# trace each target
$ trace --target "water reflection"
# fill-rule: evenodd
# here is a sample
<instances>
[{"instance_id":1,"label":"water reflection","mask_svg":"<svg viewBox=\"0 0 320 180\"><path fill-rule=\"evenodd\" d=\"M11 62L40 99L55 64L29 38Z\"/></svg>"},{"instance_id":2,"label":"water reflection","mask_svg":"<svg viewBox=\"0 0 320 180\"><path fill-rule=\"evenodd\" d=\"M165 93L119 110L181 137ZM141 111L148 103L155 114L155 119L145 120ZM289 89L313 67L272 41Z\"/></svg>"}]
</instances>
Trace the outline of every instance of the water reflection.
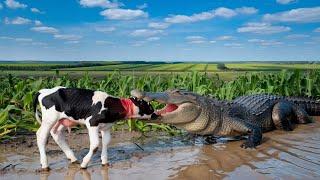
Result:
<instances>
[{"instance_id":1,"label":"water reflection","mask_svg":"<svg viewBox=\"0 0 320 180\"><path fill-rule=\"evenodd\" d=\"M92 174L91 174L90 170L86 169L74 168L68 168L64 175L63 176L64 180L71 180L78 179L89 180L94 179L96 178L92 178ZM109 168L107 167L102 167L101 166L100 171L94 171L96 177L98 173L100 177L101 176L102 177L98 179L107 180L109 180L109 176L108 174ZM39 173L39 179L41 180L45 180L52 179L51 176L54 176L54 173L48 172L43 172ZM61 177L57 179L62 179L62 177Z\"/></svg>"}]
</instances>

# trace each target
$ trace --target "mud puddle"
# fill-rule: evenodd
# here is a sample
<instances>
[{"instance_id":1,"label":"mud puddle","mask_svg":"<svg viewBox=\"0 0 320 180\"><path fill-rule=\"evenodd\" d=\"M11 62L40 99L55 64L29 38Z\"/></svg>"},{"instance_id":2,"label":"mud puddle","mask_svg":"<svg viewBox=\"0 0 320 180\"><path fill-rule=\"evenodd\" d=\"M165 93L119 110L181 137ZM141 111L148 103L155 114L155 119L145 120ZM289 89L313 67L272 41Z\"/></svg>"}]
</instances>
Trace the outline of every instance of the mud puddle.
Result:
<instances>
[{"instance_id":1,"label":"mud puddle","mask_svg":"<svg viewBox=\"0 0 320 180\"><path fill-rule=\"evenodd\" d=\"M35 171L39 168L39 156L35 142L35 137L31 135L0 145L0 179L22 179L26 180L31 179L52 180L64 179L155 179L247 179L320 179L320 117L315 123L298 126L293 132L275 131L264 134L264 143L254 150L246 150L239 147L243 141L236 141L225 143L219 138L218 143L211 145L205 145L200 137L195 138L187 136L179 137L158 136L151 138L138 138L140 135L136 133L119 132L115 133L108 151L109 161L112 165L111 167L100 167L100 152L98 151L95 155L87 170L80 170L79 165L70 165L64 155L50 138L48 146L48 154L51 171L47 173L39 173ZM87 153L89 145L87 135L82 133L73 133L68 135L69 143L80 159Z\"/></svg>"}]
</instances>

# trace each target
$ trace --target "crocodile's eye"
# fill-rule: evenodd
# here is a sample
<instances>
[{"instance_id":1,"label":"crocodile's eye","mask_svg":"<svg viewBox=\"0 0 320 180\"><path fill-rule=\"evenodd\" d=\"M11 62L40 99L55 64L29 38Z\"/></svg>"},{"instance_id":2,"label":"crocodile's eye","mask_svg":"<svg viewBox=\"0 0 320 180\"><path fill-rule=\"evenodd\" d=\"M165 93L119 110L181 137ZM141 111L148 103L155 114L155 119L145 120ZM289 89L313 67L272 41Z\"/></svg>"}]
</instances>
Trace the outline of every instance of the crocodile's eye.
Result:
<instances>
[{"instance_id":1,"label":"crocodile's eye","mask_svg":"<svg viewBox=\"0 0 320 180\"><path fill-rule=\"evenodd\" d=\"M173 93L178 95L182 95L181 94L179 90L174 90Z\"/></svg>"}]
</instances>

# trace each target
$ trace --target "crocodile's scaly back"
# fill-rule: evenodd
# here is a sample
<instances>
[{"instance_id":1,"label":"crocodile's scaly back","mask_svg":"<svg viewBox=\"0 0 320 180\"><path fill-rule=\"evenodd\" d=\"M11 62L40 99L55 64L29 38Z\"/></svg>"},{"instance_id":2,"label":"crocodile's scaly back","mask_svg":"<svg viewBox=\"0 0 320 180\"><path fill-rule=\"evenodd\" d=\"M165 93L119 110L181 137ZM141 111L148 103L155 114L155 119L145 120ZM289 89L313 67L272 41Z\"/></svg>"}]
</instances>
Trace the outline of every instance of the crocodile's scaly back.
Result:
<instances>
[{"instance_id":1,"label":"crocodile's scaly back","mask_svg":"<svg viewBox=\"0 0 320 180\"><path fill-rule=\"evenodd\" d=\"M255 94L257 95L253 95L243 96L239 97L234 100L233 103L236 104L243 106L248 110L254 115L259 115L263 113L272 106L278 101L284 98L285 97L272 95L260 94Z\"/></svg>"},{"instance_id":2,"label":"crocodile's scaly back","mask_svg":"<svg viewBox=\"0 0 320 180\"><path fill-rule=\"evenodd\" d=\"M316 98L304 97L286 97L285 99L291 102L292 102L305 110L309 115L314 116L320 116L320 100L314 99Z\"/></svg>"},{"instance_id":3,"label":"crocodile's scaly back","mask_svg":"<svg viewBox=\"0 0 320 180\"><path fill-rule=\"evenodd\" d=\"M233 103L238 104L247 108L251 113L255 115L259 115L265 112L268 108L281 100L284 100L292 103L304 109L309 115L314 116L319 116L320 114L320 101L313 98L305 97L288 97L272 95L264 94L257 94L255 95L251 95L243 96L236 98L233 102Z\"/></svg>"}]
</instances>

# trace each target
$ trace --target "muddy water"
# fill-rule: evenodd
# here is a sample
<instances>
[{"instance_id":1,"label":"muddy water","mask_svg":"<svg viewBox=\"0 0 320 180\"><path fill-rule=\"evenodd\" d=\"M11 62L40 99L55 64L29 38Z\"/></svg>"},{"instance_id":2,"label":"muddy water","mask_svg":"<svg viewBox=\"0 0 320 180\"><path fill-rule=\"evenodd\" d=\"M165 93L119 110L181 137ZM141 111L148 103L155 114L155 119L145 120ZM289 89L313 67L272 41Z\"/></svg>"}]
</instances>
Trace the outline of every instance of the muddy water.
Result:
<instances>
[{"instance_id":1,"label":"muddy water","mask_svg":"<svg viewBox=\"0 0 320 180\"><path fill-rule=\"evenodd\" d=\"M137 139L138 134L119 133L115 134L111 146L108 150L111 167L100 167L99 151L94 157L92 162L87 170L80 170L79 165L70 165L57 146L50 139L48 147L49 162L52 169L49 173L40 173L36 171L39 166L39 157L35 142L34 136L28 136L24 139L18 139L15 141L0 145L0 179L39 179L43 180L50 179L125 179L220 179L306 179L320 179L320 117L316 122L312 124L298 126L293 132L273 131L264 135L264 143L254 150L245 150L240 148L241 141L237 141L225 143L223 139L219 139L217 144L209 145L203 145L203 139L199 137L195 138L186 136L182 137L173 137L159 136L152 138ZM87 152L88 143L86 134L72 134L68 136L71 146L75 150L78 157L83 157ZM134 144L133 141L142 147L141 148Z\"/></svg>"}]
</instances>

